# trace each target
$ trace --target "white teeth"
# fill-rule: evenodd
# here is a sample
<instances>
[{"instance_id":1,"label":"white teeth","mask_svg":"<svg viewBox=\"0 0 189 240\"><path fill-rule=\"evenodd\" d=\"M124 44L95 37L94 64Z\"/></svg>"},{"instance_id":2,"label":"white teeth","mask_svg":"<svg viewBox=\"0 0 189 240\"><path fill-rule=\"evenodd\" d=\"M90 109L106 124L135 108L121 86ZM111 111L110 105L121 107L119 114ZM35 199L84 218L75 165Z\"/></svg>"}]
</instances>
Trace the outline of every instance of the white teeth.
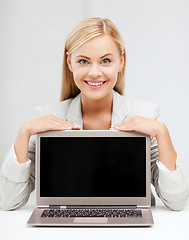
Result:
<instances>
[{"instance_id":1,"label":"white teeth","mask_svg":"<svg viewBox=\"0 0 189 240\"><path fill-rule=\"evenodd\" d=\"M99 83L91 83L87 82L89 85L94 86L99 86L103 84L103 82Z\"/></svg>"}]
</instances>

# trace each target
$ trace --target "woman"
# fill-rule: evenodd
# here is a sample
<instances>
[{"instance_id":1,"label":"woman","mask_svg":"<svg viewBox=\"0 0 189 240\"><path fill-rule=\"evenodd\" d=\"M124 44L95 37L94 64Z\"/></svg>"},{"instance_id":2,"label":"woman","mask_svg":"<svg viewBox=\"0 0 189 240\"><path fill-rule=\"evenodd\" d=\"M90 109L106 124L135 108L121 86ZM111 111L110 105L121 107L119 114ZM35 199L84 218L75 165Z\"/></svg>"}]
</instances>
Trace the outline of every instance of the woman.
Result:
<instances>
[{"instance_id":1,"label":"woman","mask_svg":"<svg viewBox=\"0 0 189 240\"><path fill-rule=\"evenodd\" d=\"M0 176L0 196L2 207L7 210L15 209L25 204L29 198L30 192L34 189L35 139L35 134L41 132L53 130L80 129L88 130L111 129L127 131L137 131L151 136L151 149L152 183L155 187L157 193L167 207L174 210L178 210L182 209L187 198L188 192L187 180L182 168L176 163L177 155L172 144L168 130L164 123L159 120L159 112L156 104L145 102L141 102L123 97L124 83L124 75L126 60L126 54L124 44L119 32L112 22L107 19L93 18L84 20L75 27L66 40L64 55L63 70L63 81L61 97L61 102L56 104L44 106L37 108L37 117L23 124L19 131L14 145L10 150L2 164Z\"/></svg>"}]
</instances>

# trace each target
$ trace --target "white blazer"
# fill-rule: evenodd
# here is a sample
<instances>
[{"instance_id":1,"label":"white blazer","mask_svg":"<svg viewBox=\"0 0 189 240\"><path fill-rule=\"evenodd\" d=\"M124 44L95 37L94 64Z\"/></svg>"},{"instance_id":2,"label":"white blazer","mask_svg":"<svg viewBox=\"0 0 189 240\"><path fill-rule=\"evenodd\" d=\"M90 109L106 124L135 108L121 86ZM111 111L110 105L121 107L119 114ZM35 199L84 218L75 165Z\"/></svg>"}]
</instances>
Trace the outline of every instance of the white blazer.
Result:
<instances>
[{"instance_id":1,"label":"white blazer","mask_svg":"<svg viewBox=\"0 0 189 240\"><path fill-rule=\"evenodd\" d=\"M0 204L3 209L10 210L18 208L24 205L27 201L31 192L35 187L35 142L36 136L32 136L30 139L28 151L28 161L23 164L18 164L13 145L7 154L1 167L0 176ZM177 165L177 170L170 172L165 166L159 162L158 148L156 138L151 138L151 182L154 186L157 194L168 208L175 210L180 210L184 207L188 194L188 187L186 174L181 166ZM138 115L148 118L160 120L158 104L144 101L140 101L123 96L113 90L113 108L111 126L122 122L132 117ZM76 123L83 129L81 106L81 94L78 94L75 98L71 98L61 102L37 107L35 111L35 117L51 114L62 119ZM156 201L152 195L152 205Z\"/></svg>"}]
</instances>

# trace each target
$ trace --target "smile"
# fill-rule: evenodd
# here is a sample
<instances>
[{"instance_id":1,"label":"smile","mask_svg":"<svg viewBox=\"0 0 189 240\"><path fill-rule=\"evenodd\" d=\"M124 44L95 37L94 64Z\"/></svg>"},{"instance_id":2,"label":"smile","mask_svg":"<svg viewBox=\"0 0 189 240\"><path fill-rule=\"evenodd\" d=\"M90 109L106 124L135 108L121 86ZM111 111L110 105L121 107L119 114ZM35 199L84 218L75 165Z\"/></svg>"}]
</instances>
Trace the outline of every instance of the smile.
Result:
<instances>
[{"instance_id":1,"label":"smile","mask_svg":"<svg viewBox=\"0 0 189 240\"><path fill-rule=\"evenodd\" d=\"M94 88L98 88L105 84L107 82L105 81L85 81L85 83L87 83L90 87Z\"/></svg>"}]
</instances>

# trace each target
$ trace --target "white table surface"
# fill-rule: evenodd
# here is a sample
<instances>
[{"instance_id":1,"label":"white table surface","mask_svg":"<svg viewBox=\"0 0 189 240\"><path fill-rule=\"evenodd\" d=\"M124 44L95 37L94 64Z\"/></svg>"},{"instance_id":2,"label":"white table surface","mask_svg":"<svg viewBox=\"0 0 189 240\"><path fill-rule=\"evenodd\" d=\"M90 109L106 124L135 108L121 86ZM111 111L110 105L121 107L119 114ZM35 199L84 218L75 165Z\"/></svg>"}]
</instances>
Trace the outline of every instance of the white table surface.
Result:
<instances>
[{"instance_id":1,"label":"white table surface","mask_svg":"<svg viewBox=\"0 0 189 240\"><path fill-rule=\"evenodd\" d=\"M99 239L97 240L106 239L112 239L116 240L121 239L140 239L165 240L163 239L172 240L189 240L189 200L187 203L183 211L178 212L172 211L166 208L160 200L156 198L156 207L152 207L152 211L154 220L154 227L142 227L112 228L84 227L80 228L66 227L33 227L27 226L27 222L32 212L35 207L35 190L31 195L29 200L27 204L23 207L17 210L13 211L6 211L0 210L0 240L30 240L43 239L47 240L64 239L77 239L88 240Z\"/></svg>"}]
</instances>

